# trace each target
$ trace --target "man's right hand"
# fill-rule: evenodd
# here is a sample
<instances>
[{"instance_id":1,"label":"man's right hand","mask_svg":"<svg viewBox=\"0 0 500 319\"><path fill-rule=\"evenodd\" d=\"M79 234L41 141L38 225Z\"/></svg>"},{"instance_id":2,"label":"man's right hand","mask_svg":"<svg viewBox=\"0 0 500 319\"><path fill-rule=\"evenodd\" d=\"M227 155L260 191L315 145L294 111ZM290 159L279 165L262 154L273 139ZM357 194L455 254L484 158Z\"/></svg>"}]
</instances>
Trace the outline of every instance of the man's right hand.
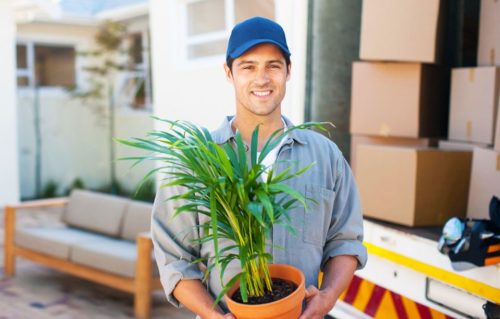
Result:
<instances>
[{"instance_id":1,"label":"man's right hand","mask_svg":"<svg viewBox=\"0 0 500 319\"><path fill-rule=\"evenodd\" d=\"M178 283L173 292L174 297L187 308L204 319L237 319L232 313L224 314L220 307L214 307L214 301L200 280L192 279L186 279L178 282Z\"/></svg>"},{"instance_id":2,"label":"man's right hand","mask_svg":"<svg viewBox=\"0 0 500 319\"><path fill-rule=\"evenodd\" d=\"M217 313L215 314L214 315L209 318L211 319L236 319L236 317L230 313L226 314Z\"/></svg>"}]
</instances>

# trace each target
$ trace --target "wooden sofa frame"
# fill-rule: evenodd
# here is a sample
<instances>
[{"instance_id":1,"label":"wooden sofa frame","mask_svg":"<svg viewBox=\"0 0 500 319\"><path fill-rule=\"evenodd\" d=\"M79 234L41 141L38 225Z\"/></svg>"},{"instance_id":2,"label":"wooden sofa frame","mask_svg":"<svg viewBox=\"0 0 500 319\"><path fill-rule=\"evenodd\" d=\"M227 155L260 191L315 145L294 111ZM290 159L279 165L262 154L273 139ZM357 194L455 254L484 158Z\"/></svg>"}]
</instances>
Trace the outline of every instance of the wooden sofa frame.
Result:
<instances>
[{"instance_id":1,"label":"wooden sofa frame","mask_svg":"<svg viewBox=\"0 0 500 319\"><path fill-rule=\"evenodd\" d=\"M22 247L16 246L14 239L16 218L15 216L16 210L21 209L56 207L60 207L65 205L69 202L67 198L55 198L57 199L39 200L26 202L16 205L10 205L6 206L4 211L5 215L5 258L4 263L5 275L8 277L15 275L15 259L18 256L54 269L92 281L123 291L134 294L134 313L136 318L141 319L146 319L150 317L151 313L151 297L152 291L162 288L159 277L153 278L152 271L151 250L152 252L152 240L148 235L140 234L136 237L137 255L135 274L135 278L131 278L114 274L66 260L44 254Z\"/></svg>"}]
</instances>

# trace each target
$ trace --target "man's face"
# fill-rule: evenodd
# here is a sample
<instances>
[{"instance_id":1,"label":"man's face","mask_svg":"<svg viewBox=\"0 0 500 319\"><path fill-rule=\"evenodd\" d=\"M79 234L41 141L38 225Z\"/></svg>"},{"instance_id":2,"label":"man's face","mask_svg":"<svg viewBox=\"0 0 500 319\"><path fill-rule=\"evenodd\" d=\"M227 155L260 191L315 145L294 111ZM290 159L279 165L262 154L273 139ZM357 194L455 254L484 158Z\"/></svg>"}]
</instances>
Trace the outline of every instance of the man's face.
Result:
<instances>
[{"instance_id":1,"label":"man's face","mask_svg":"<svg viewBox=\"0 0 500 319\"><path fill-rule=\"evenodd\" d=\"M239 112L247 112L259 116L268 116L276 112L281 113L281 103L284 97L286 90L286 83L290 76L290 66L287 67L285 58L280 50L274 44L261 44L247 51L233 62L232 72L226 64L225 69L227 79L234 85L237 108Z\"/></svg>"}]
</instances>

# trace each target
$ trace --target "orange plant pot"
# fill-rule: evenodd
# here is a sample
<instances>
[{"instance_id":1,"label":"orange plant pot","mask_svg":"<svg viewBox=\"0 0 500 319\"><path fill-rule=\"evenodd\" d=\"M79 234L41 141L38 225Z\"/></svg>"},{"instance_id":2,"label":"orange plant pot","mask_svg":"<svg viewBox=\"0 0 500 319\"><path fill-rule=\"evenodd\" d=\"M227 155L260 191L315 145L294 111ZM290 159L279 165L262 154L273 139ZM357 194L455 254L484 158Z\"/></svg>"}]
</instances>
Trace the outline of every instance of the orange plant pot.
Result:
<instances>
[{"instance_id":1,"label":"orange plant pot","mask_svg":"<svg viewBox=\"0 0 500 319\"><path fill-rule=\"evenodd\" d=\"M224 297L231 313L238 319L296 319L300 316L302 309L302 304L305 294L305 279L303 273L298 269L290 265L278 264L271 264L269 268L271 277L285 280L293 282L298 288L292 294L282 299L269 303L257 305L249 305L236 302L230 298L239 287L239 282L230 288Z\"/></svg>"}]
</instances>

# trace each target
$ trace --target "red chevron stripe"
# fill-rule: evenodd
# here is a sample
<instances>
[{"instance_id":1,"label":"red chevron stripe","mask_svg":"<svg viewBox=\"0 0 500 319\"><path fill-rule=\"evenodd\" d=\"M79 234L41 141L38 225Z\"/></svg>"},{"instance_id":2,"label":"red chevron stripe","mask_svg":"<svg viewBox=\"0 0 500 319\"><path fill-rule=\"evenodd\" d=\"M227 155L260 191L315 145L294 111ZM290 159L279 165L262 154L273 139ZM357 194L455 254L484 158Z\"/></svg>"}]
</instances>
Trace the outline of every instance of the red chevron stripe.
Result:
<instances>
[{"instance_id":1,"label":"red chevron stripe","mask_svg":"<svg viewBox=\"0 0 500 319\"><path fill-rule=\"evenodd\" d=\"M359 290L360 285L362 281L361 277L354 276L352 279L348 289L345 295L344 300L346 303L351 304L353 303L356 297Z\"/></svg>"},{"instance_id":2,"label":"red chevron stripe","mask_svg":"<svg viewBox=\"0 0 500 319\"><path fill-rule=\"evenodd\" d=\"M408 319L408 316L404 307L404 306L401 295L395 293L391 291L390 292L395 309L398 316L398 319Z\"/></svg>"},{"instance_id":3,"label":"red chevron stripe","mask_svg":"<svg viewBox=\"0 0 500 319\"><path fill-rule=\"evenodd\" d=\"M365 313L373 317L374 317L378 309L385 292L387 290L379 286L375 285L374 289L372 293L369 301L366 306L364 310L364 314Z\"/></svg>"},{"instance_id":4,"label":"red chevron stripe","mask_svg":"<svg viewBox=\"0 0 500 319\"><path fill-rule=\"evenodd\" d=\"M420 315L420 318L423 319L433 319L432 316L432 315L428 307L423 305L419 303L416 303L417 309Z\"/></svg>"}]
</instances>

